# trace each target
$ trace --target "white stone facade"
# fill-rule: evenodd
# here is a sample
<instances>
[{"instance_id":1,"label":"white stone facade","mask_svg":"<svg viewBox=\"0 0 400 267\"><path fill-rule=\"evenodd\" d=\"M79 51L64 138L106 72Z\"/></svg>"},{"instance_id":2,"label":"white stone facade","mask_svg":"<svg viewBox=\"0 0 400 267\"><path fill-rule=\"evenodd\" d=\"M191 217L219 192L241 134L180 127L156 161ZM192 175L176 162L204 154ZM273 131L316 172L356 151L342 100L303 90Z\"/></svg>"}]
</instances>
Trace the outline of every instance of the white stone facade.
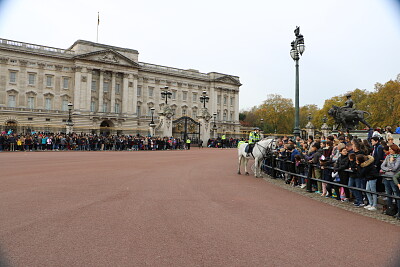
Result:
<instances>
[{"instance_id":1,"label":"white stone facade","mask_svg":"<svg viewBox=\"0 0 400 267\"><path fill-rule=\"evenodd\" d=\"M202 73L195 70L186 70L140 62L136 50L105 45L78 39L69 49L60 49L8 40L0 38L0 130L4 131L13 127L22 132L33 130L59 132L65 131L68 117L68 102L73 103L72 117L75 132L99 132L107 130L111 133L136 134L148 134L151 117L150 108L155 107L155 123L159 122L157 115L164 105L164 101L161 97L161 90L167 85L173 96L168 102L175 114L174 119L184 116L189 116L196 120L203 106L200 100L201 93L205 90L211 99L206 105L210 114L217 114L216 122L219 132L234 136L239 135L239 88L241 84L238 77L214 72Z\"/></svg>"}]
</instances>

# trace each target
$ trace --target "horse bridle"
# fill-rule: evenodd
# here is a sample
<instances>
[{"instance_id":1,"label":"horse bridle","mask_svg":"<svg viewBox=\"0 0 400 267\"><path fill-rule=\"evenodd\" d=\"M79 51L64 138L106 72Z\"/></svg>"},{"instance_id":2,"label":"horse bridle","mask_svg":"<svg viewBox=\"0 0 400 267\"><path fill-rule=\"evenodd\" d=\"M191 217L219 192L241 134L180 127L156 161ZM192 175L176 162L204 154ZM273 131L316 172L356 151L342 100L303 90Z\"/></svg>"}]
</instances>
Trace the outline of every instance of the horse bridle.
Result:
<instances>
[{"instance_id":1,"label":"horse bridle","mask_svg":"<svg viewBox=\"0 0 400 267\"><path fill-rule=\"evenodd\" d=\"M254 144L257 145L265 149L266 153L264 154L263 152L262 154L264 158L268 152L269 153L271 152L273 143L276 143L276 140L275 139L271 139L273 140L266 146L268 147L265 147L257 143Z\"/></svg>"}]
</instances>

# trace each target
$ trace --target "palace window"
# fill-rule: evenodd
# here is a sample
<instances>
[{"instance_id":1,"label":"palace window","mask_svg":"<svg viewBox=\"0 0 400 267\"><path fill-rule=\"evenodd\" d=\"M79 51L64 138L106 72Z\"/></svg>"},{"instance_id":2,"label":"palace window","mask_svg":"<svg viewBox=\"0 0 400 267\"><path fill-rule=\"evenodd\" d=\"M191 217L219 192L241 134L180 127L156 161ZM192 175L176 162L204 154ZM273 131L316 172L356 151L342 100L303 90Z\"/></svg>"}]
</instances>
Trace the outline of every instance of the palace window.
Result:
<instances>
[{"instance_id":1,"label":"palace window","mask_svg":"<svg viewBox=\"0 0 400 267\"><path fill-rule=\"evenodd\" d=\"M35 82L36 74L32 73L29 73L28 76L28 85L35 85Z\"/></svg>"},{"instance_id":2,"label":"palace window","mask_svg":"<svg viewBox=\"0 0 400 267\"><path fill-rule=\"evenodd\" d=\"M109 92L109 82L104 82L103 85L103 91L105 92Z\"/></svg>"},{"instance_id":3,"label":"palace window","mask_svg":"<svg viewBox=\"0 0 400 267\"><path fill-rule=\"evenodd\" d=\"M103 103L103 112L108 112L108 103Z\"/></svg>"},{"instance_id":4,"label":"palace window","mask_svg":"<svg viewBox=\"0 0 400 267\"><path fill-rule=\"evenodd\" d=\"M197 93L193 93L192 100L192 102L197 102Z\"/></svg>"},{"instance_id":5,"label":"palace window","mask_svg":"<svg viewBox=\"0 0 400 267\"><path fill-rule=\"evenodd\" d=\"M149 97L153 97L154 91L154 87L150 87L149 85L148 90L148 95Z\"/></svg>"},{"instance_id":6,"label":"palace window","mask_svg":"<svg viewBox=\"0 0 400 267\"><path fill-rule=\"evenodd\" d=\"M182 99L183 101L187 101L187 95L188 93L187 92L183 92Z\"/></svg>"},{"instance_id":7,"label":"palace window","mask_svg":"<svg viewBox=\"0 0 400 267\"><path fill-rule=\"evenodd\" d=\"M115 103L115 113L120 113L120 104L119 103Z\"/></svg>"},{"instance_id":8,"label":"palace window","mask_svg":"<svg viewBox=\"0 0 400 267\"><path fill-rule=\"evenodd\" d=\"M12 83L16 83L16 80L17 72L13 71L10 71L10 75L9 78L10 78L9 82Z\"/></svg>"},{"instance_id":9,"label":"palace window","mask_svg":"<svg viewBox=\"0 0 400 267\"><path fill-rule=\"evenodd\" d=\"M115 86L115 90L116 94L120 94L120 85L118 82Z\"/></svg>"},{"instance_id":10,"label":"palace window","mask_svg":"<svg viewBox=\"0 0 400 267\"><path fill-rule=\"evenodd\" d=\"M91 101L90 110L91 112L95 112L95 109L96 105L95 101Z\"/></svg>"},{"instance_id":11,"label":"palace window","mask_svg":"<svg viewBox=\"0 0 400 267\"><path fill-rule=\"evenodd\" d=\"M141 86L137 86L137 96L140 97L141 95L142 87Z\"/></svg>"},{"instance_id":12,"label":"palace window","mask_svg":"<svg viewBox=\"0 0 400 267\"><path fill-rule=\"evenodd\" d=\"M45 109L47 110L51 110L52 108L52 99L48 97L46 98L45 99Z\"/></svg>"},{"instance_id":13,"label":"palace window","mask_svg":"<svg viewBox=\"0 0 400 267\"><path fill-rule=\"evenodd\" d=\"M225 110L223 113L223 121L227 121L227 113Z\"/></svg>"},{"instance_id":14,"label":"palace window","mask_svg":"<svg viewBox=\"0 0 400 267\"><path fill-rule=\"evenodd\" d=\"M217 110L217 120L221 120L221 117L220 110Z\"/></svg>"},{"instance_id":15,"label":"palace window","mask_svg":"<svg viewBox=\"0 0 400 267\"><path fill-rule=\"evenodd\" d=\"M175 100L176 100L176 90L173 90L172 93L172 99Z\"/></svg>"},{"instance_id":16,"label":"palace window","mask_svg":"<svg viewBox=\"0 0 400 267\"><path fill-rule=\"evenodd\" d=\"M231 97L230 100L230 105L233 106L234 104L234 97Z\"/></svg>"},{"instance_id":17,"label":"palace window","mask_svg":"<svg viewBox=\"0 0 400 267\"><path fill-rule=\"evenodd\" d=\"M182 111L182 116L187 116L187 112L186 108L183 108Z\"/></svg>"},{"instance_id":18,"label":"palace window","mask_svg":"<svg viewBox=\"0 0 400 267\"><path fill-rule=\"evenodd\" d=\"M95 80L92 80L91 87L91 91L96 91L97 89L97 84Z\"/></svg>"},{"instance_id":19,"label":"palace window","mask_svg":"<svg viewBox=\"0 0 400 267\"><path fill-rule=\"evenodd\" d=\"M197 111L195 108L192 112L192 115L195 120L197 117Z\"/></svg>"},{"instance_id":20,"label":"palace window","mask_svg":"<svg viewBox=\"0 0 400 267\"><path fill-rule=\"evenodd\" d=\"M28 108L33 109L35 107L35 103L33 102L35 102L35 98L33 97L28 97L27 100L27 104Z\"/></svg>"},{"instance_id":21,"label":"palace window","mask_svg":"<svg viewBox=\"0 0 400 267\"><path fill-rule=\"evenodd\" d=\"M8 107L16 107L16 96L14 95L9 95L8 98Z\"/></svg>"},{"instance_id":22,"label":"palace window","mask_svg":"<svg viewBox=\"0 0 400 267\"><path fill-rule=\"evenodd\" d=\"M63 89L68 89L69 87L69 78L67 77L63 77Z\"/></svg>"},{"instance_id":23,"label":"palace window","mask_svg":"<svg viewBox=\"0 0 400 267\"><path fill-rule=\"evenodd\" d=\"M53 85L53 76L49 75L47 75L46 78L46 87L52 87Z\"/></svg>"},{"instance_id":24,"label":"palace window","mask_svg":"<svg viewBox=\"0 0 400 267\"><path fill-rule=\"evenodd\" d=\"M227 105L227 96L224 96L224 105Z\"/></svg>"},{"instance_id":25,"label":"palace window","mask_svg":"<svg viewBox=\"0 0 400 267\"><path fill-rule=\"evenodd\" d=\"M218 95L217 98L217 104L221 104L221 95Z\"/></svg>"},{"instance_id":26,"label":"palace window","mask_svg":"<svg viewBox=\"0 0 400 267\"><path fill-rule=\"evenodd\" d=\"M62 111L68 111L68 100L64 99L62 101Z\"/></svg>"},{"instance_id":27,"label":"palace window","mask_svg":"<svg viewBox=\"0 0 400 267\"><path fill-rule=\"evenodd\" d=\"M230 112L230 121L234 121L234 112Z\"/></svg>"},{"instance_id":28,"label":"palace window","mask_svg":"<svg viewBox=\"0 0 400 267\"><path fill-rule=\"evenodd\" d=\"M136 112L138 117L142 116L141 115L141 106L138 105L137 107L137 111Z\"/></svg>"}]
</instances>

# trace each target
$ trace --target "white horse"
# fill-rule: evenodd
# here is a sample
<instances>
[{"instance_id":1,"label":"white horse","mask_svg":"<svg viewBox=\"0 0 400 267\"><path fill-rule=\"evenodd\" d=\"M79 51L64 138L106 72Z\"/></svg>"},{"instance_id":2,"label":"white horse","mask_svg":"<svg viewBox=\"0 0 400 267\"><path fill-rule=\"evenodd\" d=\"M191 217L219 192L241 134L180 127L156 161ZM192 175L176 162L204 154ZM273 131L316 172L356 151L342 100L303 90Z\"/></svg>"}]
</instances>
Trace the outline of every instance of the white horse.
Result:
<instances>
[{"instance_id":1,"label":"white horse","mask_svg":"<svg viewBox=\"0 0 400 267\"><path fill-rule=\"evenodd\" d=\"M243 143L239 145L238 150L238 157L239 161L238 168L238 174L241 174L240 169L240 168L243 161L245 169L245 174L248 175L247 166L249 159L251 159L253 154L255 160L254 167L254 174L256 178L260 176L261 172L261 162L266 154L268 153L268 150L271 150L275 148L275 140L273 139L264 139L260 141L256 143L255 143L252 154L250 153L248 157L245 151L245 150L248 145L248 143Z\"/></svg>"}]
</instances>

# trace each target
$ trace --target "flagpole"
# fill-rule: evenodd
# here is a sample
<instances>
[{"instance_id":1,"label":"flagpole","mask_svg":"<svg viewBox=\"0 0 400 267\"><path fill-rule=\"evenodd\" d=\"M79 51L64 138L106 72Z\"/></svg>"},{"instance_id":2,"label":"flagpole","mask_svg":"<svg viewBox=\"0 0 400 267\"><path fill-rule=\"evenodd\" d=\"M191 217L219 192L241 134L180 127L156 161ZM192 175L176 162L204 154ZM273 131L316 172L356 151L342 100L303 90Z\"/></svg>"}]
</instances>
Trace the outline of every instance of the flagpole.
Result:
<instances>
[{"instance_id":1,"label":"flagpole","mask_svg":"<svg viewBox=\"0 0 400 267\"><path fill-rule=\"evenodd\" d=\"M99 11L98 13L98 18L97 31L96 43L98 43L98 36L99 22Z\"/></svg>"}]
</instances>

